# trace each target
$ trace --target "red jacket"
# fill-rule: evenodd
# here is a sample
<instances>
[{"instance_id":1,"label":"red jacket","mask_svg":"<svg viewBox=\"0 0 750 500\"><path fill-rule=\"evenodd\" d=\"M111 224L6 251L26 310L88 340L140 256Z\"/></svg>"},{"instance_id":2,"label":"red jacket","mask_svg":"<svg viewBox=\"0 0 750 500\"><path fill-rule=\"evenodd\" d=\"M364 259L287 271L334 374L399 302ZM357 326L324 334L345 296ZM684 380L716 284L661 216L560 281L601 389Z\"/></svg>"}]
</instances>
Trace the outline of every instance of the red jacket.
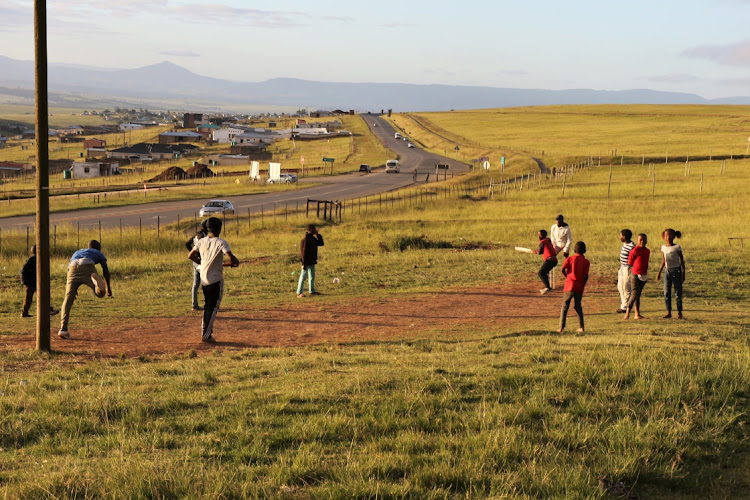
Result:
<instances>
[{"instance_id":1,"label":"red jacket","mask_svg":"<svg viewBox=\"0 0 750 500\"><path fill-rule=\"evenodd\" d=\"M646 275L648 271L650 252L649 248L637 246L630 252L628 259L628 265L632 268L631 270L633 274Z\"/></svg>"}]
</instances>

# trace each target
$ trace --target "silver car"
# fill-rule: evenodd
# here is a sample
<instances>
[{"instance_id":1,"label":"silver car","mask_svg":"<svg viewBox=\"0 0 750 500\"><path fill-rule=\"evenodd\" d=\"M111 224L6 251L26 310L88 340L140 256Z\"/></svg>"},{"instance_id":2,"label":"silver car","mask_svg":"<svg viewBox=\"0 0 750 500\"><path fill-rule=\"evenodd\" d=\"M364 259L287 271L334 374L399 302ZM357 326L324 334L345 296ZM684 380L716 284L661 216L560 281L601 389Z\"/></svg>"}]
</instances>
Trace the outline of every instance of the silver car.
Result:
<instances>
[{"instance_id":1,"label":"silver car","mask_svg":"<svg viewBox=\"0 0 750 500\"><path fill-rule=\"evenodd\" d=\"M232 204L227 200L212 200L202 206L199 212L200 217L212 216L216 215L229 214L234 214L234 208Z\"/></svg>"},{"instance_id":2,"label":"silver car","mask_svg":"<svg viewBox=\"0 0 750 500\"><path fill-rule=\"evenodd\" d=\"M294 174L288 173L281 173L278 180L269 179L268 184L274 184L275 182L282 183L294 183L298 181L298 176Z\"/></svg>"}]
</instances>

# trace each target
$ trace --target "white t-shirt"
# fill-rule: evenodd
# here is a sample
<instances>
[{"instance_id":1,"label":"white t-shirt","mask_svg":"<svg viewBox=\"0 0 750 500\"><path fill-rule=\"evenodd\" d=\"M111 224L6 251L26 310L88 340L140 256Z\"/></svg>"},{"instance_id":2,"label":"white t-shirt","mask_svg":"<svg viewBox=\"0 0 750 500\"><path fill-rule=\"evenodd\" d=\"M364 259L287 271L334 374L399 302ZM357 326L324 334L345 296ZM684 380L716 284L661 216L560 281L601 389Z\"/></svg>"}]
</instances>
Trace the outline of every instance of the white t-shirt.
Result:
<instances>
[{"instance_id":1,"label":"white t-shirt","mask_svg":"<svg viewBox=\"0 0 750 500\"><path fill-rule=\"evenodd\" d=\"M661 250L664 255L667 269L677 268L681 267L680 258L681 249L680 245L676 244L671 246L665 245L661 246Z\"/></svg>"},{"instance_id":2,"label":"white t-shirt","mask_svg":"<svg viewBox=\"0 0 750 500\"><path fill-rule=\"evenodd\" d=\"M201 284L205 286L216 283L223 280L223 256L231 251L227 242L220 238L207 236L197 241L195 247L199 252L201 259L200 274L201 280Z\"/></svg>"}]
</instances>

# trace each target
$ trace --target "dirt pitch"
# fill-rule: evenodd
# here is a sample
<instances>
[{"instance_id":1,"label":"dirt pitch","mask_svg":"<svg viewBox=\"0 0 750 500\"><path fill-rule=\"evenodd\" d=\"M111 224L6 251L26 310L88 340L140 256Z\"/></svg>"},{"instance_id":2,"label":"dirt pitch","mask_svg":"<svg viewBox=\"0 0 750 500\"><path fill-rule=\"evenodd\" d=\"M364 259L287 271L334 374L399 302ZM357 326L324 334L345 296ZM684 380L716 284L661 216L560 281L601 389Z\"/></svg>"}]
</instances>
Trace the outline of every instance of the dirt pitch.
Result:
<instances>
[{"instance_id":1,"label":"dirt pitch","mask_svg":"<svg viewBox=\"0 0 750 500\"><path fill-rule=\"evenodd\" d=\"M332 302L316 297L307 297L279 307L242 309L235 307L222 309L217 317L214 333L217 343L212 345L200 342L201 312L191 312L179 317L156 317L124 322L112 321L98 330L71 328L72 340L58 339L55 329L52 335L52 349L57 352L83 358L106 358L171 355L188 353L193 350L202 353L221 348L296 347L310 345L425 339L430 338L450 339L474 336L473 332L484 330L510 334L541 328L555 331L562 301L560 288L544 296L539 294L540 283L531 283L463 288L382 298L356 299L345 302ZM588 288L583 302L585 314L592 314L604 309L606 305L614 310L619 298L603 284L592 283ZM30 330L28 335L6 338L1 351L34 349L35 343L34 332ZM571 304L567 329L573 332L577 326L577 318Z\"/></svg>"}]
</instances>

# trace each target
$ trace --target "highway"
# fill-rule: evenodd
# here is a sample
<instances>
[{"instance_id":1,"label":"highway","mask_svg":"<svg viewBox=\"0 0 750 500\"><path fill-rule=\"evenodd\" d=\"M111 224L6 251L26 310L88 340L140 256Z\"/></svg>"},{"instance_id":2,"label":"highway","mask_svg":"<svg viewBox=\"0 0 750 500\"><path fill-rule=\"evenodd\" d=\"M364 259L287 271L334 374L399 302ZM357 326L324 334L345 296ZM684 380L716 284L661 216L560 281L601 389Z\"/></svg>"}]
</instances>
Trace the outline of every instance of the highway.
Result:
<instances>
[{"instance_id":1,"label":"highway","mask_svg":"<svg viewBox=\"0 0 750 500\"><path fill-rule=\"evenodd\" d=\"M394 154L388 158L383 158L382 162L398 157L401 172L386 174L381 168L369 173L357 173L307 178L298 182L316 184L308 188L261 194L225 197L218 193L213 193L202 199L152 203L114 207L97 208L55 213L50 214L50 225L64 225L97 226L101 222L102 227L126 227L155 225L158 218L160 224L176 223L178 217L182 220L193 220L202 204L210 199L225 198L232 202L238 215L255 214L277 208L304 206L307 199L326 200L344 200L367 196L402 188L413 184L413 173L416 168L418 175L418 184L423 184L428 173L431 182L435 180L435 163L450 164L449 172L456 174L465 172L469 169L465 164L430 153L418 148L407 148L407 142L393 137L395 132L388 122L376 115L362 115L373 133ZM0 217L0 229L21 228L34 225L35 216ZM54 198L50 203L54 207Z\"/></svg>"}]
</instances>

